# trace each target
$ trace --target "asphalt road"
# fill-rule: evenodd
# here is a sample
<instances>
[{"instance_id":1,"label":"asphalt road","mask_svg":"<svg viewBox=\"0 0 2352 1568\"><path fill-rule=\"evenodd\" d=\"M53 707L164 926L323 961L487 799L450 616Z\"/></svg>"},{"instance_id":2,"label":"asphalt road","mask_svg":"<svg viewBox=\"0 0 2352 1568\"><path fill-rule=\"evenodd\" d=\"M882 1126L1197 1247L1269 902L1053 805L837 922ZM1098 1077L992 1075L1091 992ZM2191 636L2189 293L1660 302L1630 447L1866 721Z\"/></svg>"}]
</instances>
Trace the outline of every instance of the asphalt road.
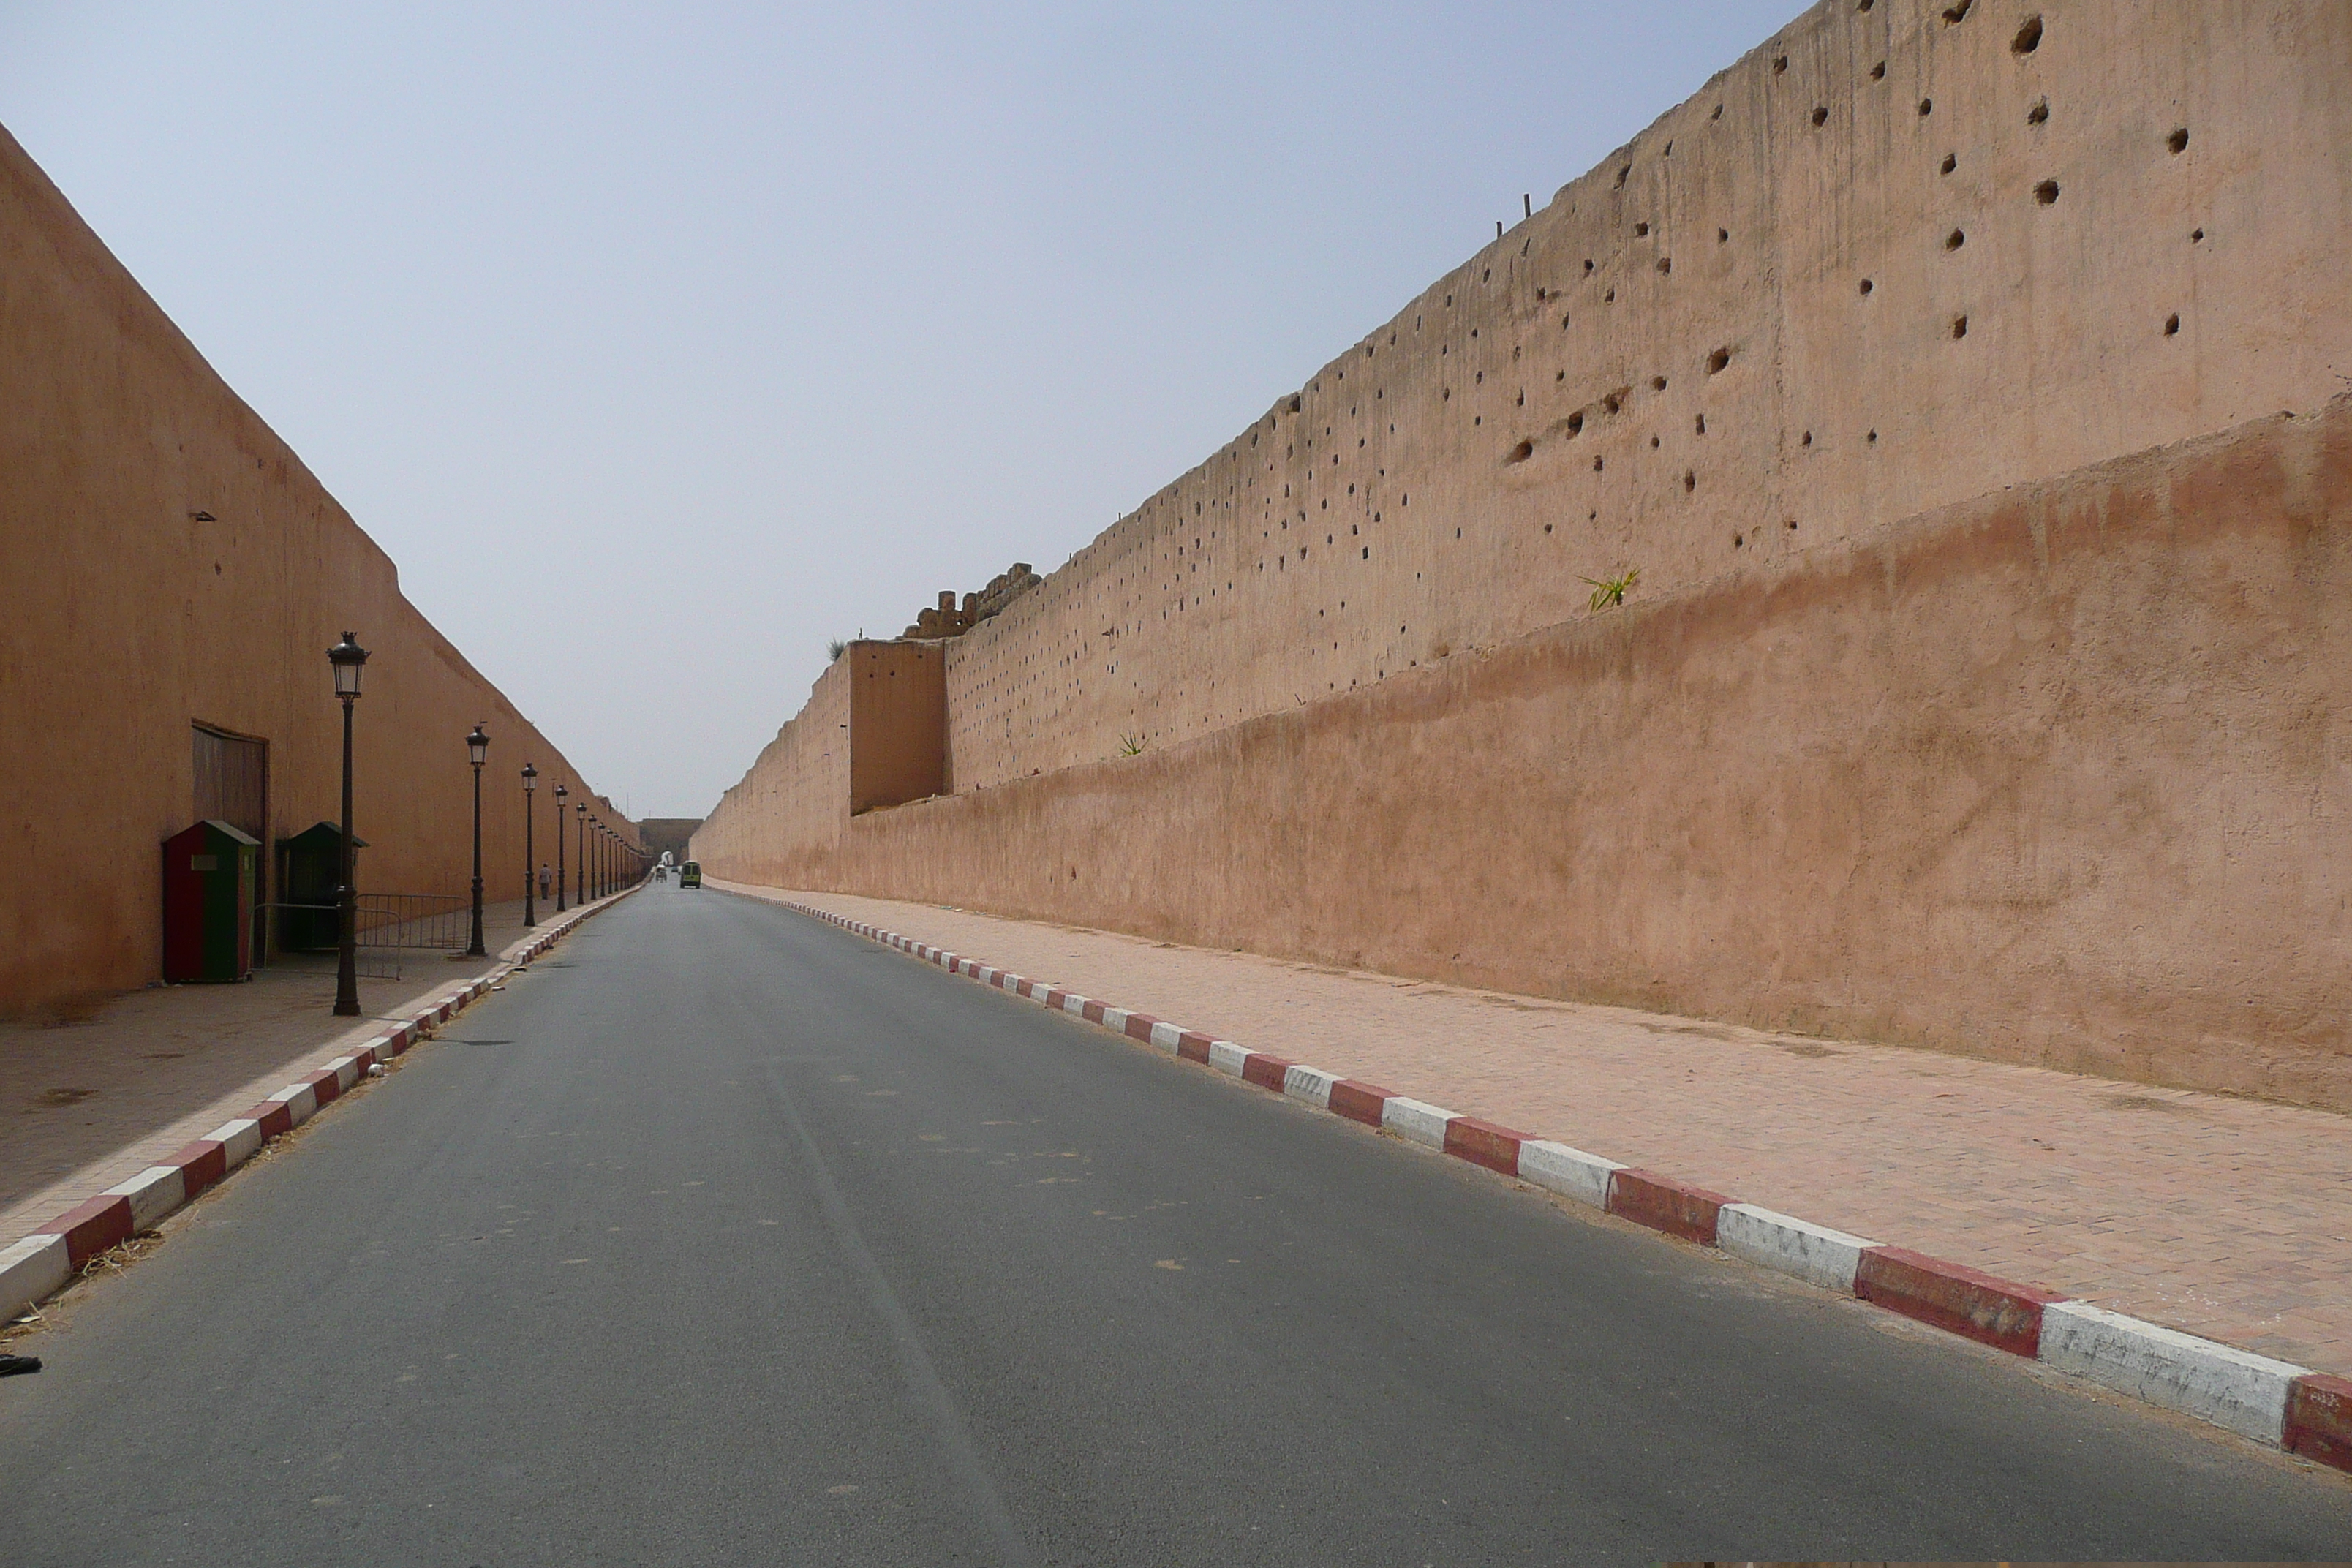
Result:
<instances>
[{"instance_id":1,"label":"asphalt road","mask_svg":"<svg viewBox=\"0 0 2352 1568\"><path fill-rule=\"evenodd\" d=\"M2078 1389L2030 1367L1551 1200L941 973L772 905L667 886L629 899L361 1093L176 1219L143 1262L69 1295L54 1328L9 1348L47 1358L43 1373L0 1382L0 1563L1454 1563L1726 1558L2290 1558L2352 1553L2352 1483Z\"/></svg>"}]
</instances>

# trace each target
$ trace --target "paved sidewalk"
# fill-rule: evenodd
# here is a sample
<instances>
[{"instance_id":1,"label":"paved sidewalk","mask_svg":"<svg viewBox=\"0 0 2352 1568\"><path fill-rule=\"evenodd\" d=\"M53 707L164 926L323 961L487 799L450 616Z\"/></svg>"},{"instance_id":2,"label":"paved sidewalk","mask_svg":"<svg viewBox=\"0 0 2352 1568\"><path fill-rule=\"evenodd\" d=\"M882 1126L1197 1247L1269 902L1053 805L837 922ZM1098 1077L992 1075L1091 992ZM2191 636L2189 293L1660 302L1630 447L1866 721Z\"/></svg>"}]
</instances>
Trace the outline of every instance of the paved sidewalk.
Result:
<instances>
[{"instance_id":1,"label":"paved sidewalk","mask_svg":"<svg viewBox=\"0 0 2352 1568\"><path fill-rule=\"evenodd\" d=\"M1248 1047L1338 1071L1876 1240L1935 1255L2237 1346L2339 1373L2352 1366L2352 1117L1979 1061L1916 1049L1772 1034L1685 1018L1495 994L888 900L741 886L711 879L711 887L817 906Z\"/></svg>"},{"instance_id":2,"label":"paved sidewalk","mask_svg":"<svg viewBox=\"0 0 2352 1568\"><path fill-rule=\"evenodd\" d=\"M238 984L156 986L115 996L89 1016L64 1024L0 1024L0 1247L5 1247L86 1197L133 1175L336 1054L337 1041L361 1042L381 1032L383 1021L491 969L502 951L523 942L520 900L485 909L485 958L455 961L436 951L406 955L399 980L361 980L361 1018L334 1017L335 961L331 954L288 955ZM567 915L543 915L532 935L546 934Z\"/></svg>"}]
</instances>

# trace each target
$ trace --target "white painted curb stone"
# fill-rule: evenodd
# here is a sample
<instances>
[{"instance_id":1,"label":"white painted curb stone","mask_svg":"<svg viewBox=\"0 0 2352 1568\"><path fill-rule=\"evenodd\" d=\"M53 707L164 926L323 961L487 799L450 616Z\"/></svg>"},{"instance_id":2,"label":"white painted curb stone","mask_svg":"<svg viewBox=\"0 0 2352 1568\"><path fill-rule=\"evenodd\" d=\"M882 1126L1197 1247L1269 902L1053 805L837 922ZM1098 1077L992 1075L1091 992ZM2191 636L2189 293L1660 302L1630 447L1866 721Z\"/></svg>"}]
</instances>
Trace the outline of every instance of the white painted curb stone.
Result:
<instances>
[{"instance_id":1,"label":"white painted curb stone","mask_svg":"<svg viewBox=\"0 0 2352 1568\"><path fill-rule=\"evenodd\" d=\"M1220 1071L1237 1078L1241 1076L1247 1058L1254 1053L1232 1042L1220 1040L1211 1042L1208 1056L1208 1065Z\"/></svg>"},{"instance_id":2,"label":"white painted curb stone","mask_svg":"<svg viewBox=\"0 0 2352 1568\"><path fill-rule=\"evenodd\" d=\"M2274 1446L2281 1443L2291 1383L2308 1370L2076 1301L2063 1301L2044 1306L2038 1357L2041 1362L2147 1402L2189 1414Z\"/></svg>"},{"instance_id":3,"label":"white painted curb stone","mask_svg":"<svg viewBox=\"0 0 2352 1568\"><path fill-rule=\"evenodd\" d=\"M1446 1125L1455 1113L1417 1100L1405 1097L1391 1097L1382 1103L1381 1126L1404 1139L1441 1151L1444 1149Z\"/></svg>"},{"instance_id":4,"label":"white painted curb stone","mask_svg":"<svg viewBox=\"0 0 2352 1568\"><path fill-rule=\"evenodd\" d=\"M155 1224L184 1205L186 1198L185 1182L178 1167L152 1166L134 1176L103 1191L102 1196L124 1196L131 1201L133 1234L152 1229Z\"/></svg>"},{"instance_id":5,"label":"white painted curb stone","mask_svg":"<svg viewBox=\"0 0 2352 1568\"><path fill-rule=\"evenodd\" d=\"M219 1143L223 1147L226 1169L235 1169L257 1152L261 1144L261 1131L258 1122L251 1119L241 1118L223 1124L205 1135L206 1140Z\"/></svg>"},{"instance_id":6,"label":"white painted curb stone","mask_svg":"<svg viewBox=\"0 0 2352 1568\"><path fill-rule=\"evenodd\" d=\"M289 1106L292 1126L303 1125L317 1110L316 1093L307 1085L290 1085L267 1097L268 1100L278 1101Z\"/></svg>"},{"instance_id":7,"label":"white painted curb stone","mask_svg":"<svg viewBox=\"0 0 2352 1568\"><path fill-rule=\"evenodd\" d=\"M28 1237L0 1251L0 1321L8 1320L62 1288L71 1277L69 1249L64 1236L44 1234Z\"/></svg>"},{"instance_id":8,"label":"white painted curb stone","mask_svg":"<svg viewBox=\"0 0 2352 1568\"><path fill-rule=\"evenodd\" d=\"M1592 1207L1605 1209L1611 1175L1623 1165L1552 1141L1532 1140L1520 1143L1517 1175L1533 1184Z\"/></svg>"},{"instance_id":9,"label":"white painted curb stone","mask_svg":"<svg viewBox=\"0 0 2352 1568\"><path fill-rule=\"evenodd\" d=\"M1294 1064L1286 1070L1283 1092L1287 1097L1303 1101L1318 1109L1328 1110L1331 1088L1342 1076L1315 1068Z\"/></svg>"},{"instance_id":10,"label":"white painted curb stone","mask_svg":"<svg viewBox=\"0 0 2352 1568\"><path fill-rule=\"evenodd\" d=\"M1717 1243L1720 1249L1744 1260L1849 1296L1853 1293L1853 1282L1862 1253L1878 1243L1828 1227L1814 1225L1752 1204L1726 1204L1718 1213Z\"/></svg>"}]
</instances>

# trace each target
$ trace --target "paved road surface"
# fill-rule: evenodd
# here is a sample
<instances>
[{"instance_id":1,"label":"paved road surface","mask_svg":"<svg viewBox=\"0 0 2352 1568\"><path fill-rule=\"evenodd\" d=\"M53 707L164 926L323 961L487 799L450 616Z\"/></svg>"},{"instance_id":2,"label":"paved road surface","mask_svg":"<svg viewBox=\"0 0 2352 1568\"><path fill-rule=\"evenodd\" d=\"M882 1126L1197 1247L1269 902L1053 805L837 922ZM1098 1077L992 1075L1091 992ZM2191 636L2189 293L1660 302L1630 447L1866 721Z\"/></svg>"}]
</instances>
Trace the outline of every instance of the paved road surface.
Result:
<instances>
[{"instance_id":1,"label":"paved road surface","mask_svg":"<svg viewBox=\"0 0 2352 1568\"><path fill-rule=\"evenodd\" d=\"M145 1262L80 1292L56 1329L14 1347L48 1359L43 1374L0 1383L0 1563L1584 1563L1704 1556L2293 1558L2352 1551L2352 1484L2054 1382L2028 1367L1601 1219L988 991L767 905L663 886L616 908L377 1085L186 1213Z\"/></svg>"}]
</instances>

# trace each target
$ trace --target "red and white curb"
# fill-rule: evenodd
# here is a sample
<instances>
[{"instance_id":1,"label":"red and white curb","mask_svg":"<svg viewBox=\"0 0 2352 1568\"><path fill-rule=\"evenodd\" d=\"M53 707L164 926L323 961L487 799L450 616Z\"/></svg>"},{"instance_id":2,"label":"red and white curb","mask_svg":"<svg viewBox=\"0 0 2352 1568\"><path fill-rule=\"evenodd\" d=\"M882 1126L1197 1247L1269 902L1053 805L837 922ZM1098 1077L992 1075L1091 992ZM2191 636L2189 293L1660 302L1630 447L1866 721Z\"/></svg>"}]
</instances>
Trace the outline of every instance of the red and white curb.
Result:
<instances>
[{"instance_id":1,"label":"red and white curb","mask_svg":"<svg viewBox=\"0 0 2352 1568\"><path fill-rule=\"evenodd\" d=\"M1657 1172L1631 1166L1307 1065L1291 1061L1026 978L822 909L777 900L794 910L1255 1085L1609 1213L2078 1376L2146 1402L2193 1415L2336 1468L2352 1470L2352 1382L2212 1342L1956 1264L1783 1215Z\"/></svg>"},{"instance_id":2,"label":"red and white curb","mask_svg":"<svg viewBox=\"0 0 2352 1568\"><path fill-rule=\"evenodd\" d=\"M291 1131L368 1076L372 1068L401 1056L470 1005L632 889L583 910L577 919L534 939L512 958L398 1022L395 1026L274 1092L256 1106L130 1178L58 1215L32 1234L0 1250L0 1323L62 1289L90 1259L160 1222L224 1179L273 1140Z\"/></svg>"}]
</instances>

